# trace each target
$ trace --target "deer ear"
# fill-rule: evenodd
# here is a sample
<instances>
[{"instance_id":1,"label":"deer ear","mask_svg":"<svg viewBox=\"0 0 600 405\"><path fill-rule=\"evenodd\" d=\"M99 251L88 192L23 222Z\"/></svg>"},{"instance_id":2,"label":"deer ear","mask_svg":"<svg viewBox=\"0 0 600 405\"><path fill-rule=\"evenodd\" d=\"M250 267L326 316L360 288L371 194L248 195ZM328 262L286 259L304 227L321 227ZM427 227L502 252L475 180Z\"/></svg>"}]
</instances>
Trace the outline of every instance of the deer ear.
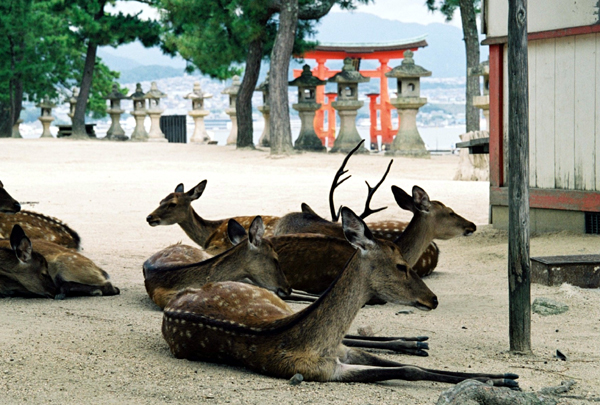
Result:
<instances>
[{"instance_id":1,"label":"deer ear","mask_svg":"<svg viewBox=\"0 0 600 405\"><path fill-rule=\"evenodd\" d=\"M414 203L416 209L423 212L429 212L431 204L428 194L421 188L415 185L412 190Z\"/></svg>"},{"instance_id":2,"label":"deer ear","mask_svg":"<svg viewBox=\"0 0 600 405\"><path fill-rule=\"evenodd\" d=\"M20 262L26 263L31 260L32 252L32 247L31 242L21 227L18 224L13 227L10 237L11 246L17 257Z\"/></svg>"},{"instance_id":3,"label":"deer ear","mask_svg":"<svg viewBox=\"0 0 600 405\"><path fill-rule=\"evenodd\" d=\"M228 222L227 232L229 239L233 245L237 245L244 239L247 237L246 231L242 225L232 218Z\"/></svg>"},{"instance_id":4,"label":"deer ear","mask_svg":"<svg viewBox=\"0 0 600 405\"><path fill-rule=\"evenodd\" d=\"M206 188L207 180L203 180L197 185L186 193L190 198L191 200L195 200L199 198L202 194Z\"/></svg>"},{"instance_id":5,"label":"deer ear","mask_svg":"<svg viewBox=\"0 0 600 405\"><path fill-rule=\"evenodd\" d=\"M177 185L174 191L174 192L179 193L183 193L184 191L184 187L183 183L181 183Z\"/></svg>"},{"instance_id":6,"label":"deer ear","mask_svg":"<svg viewBox=\"0 0 600 405\"><path fill-rule=\"evenodd\" d=\"M249 240L250 244L258 248L262 242L265 230L263 221L261 216L256 216L249 228L248 235Z\"/></svg>"},{"instance_id":7,"label":"deer ear","mask_svg":"<svg viewBox=\"0 0 600 405\"><path fill-rule=\"evenodd\" d=\"M371 232L363 220L359 217L350 209L346 207L342 207L341 211L342 223L342 227L346 238L351 245L362 250L366 250L370 246L374 245L374 238Z\"/></svg>"},{"instance_id":8,"label":"deer ear","mask_svg":"<svg viewBox=\"0 0 600 405\"><path fill-rule=\"evenodd\" d=\"M397 203L402 209L414 212L415 208L413 198L409 195L402 189L396 186L391 186L392 192Z\"/></svg>"},{"instance_id":9,"label":"deer ear","mask_svg":"<svg viewBox=\"0 0 600 405\"><path fill-rule=\"evenodd\" d=\"M0 188L4 188L3 184L0 180Z\"/></svg>"},{"instance_id":10,"label":"deer ear","mask_svg":"<svg viewBox=\"0 0 600 405\"><path fill-rule=\"evenodd\" d=\"M301 206L301 212L305 214L308 214L318 216L314 210L307 204L306 203L302 203Z\"/></svg>"}]
</instances>

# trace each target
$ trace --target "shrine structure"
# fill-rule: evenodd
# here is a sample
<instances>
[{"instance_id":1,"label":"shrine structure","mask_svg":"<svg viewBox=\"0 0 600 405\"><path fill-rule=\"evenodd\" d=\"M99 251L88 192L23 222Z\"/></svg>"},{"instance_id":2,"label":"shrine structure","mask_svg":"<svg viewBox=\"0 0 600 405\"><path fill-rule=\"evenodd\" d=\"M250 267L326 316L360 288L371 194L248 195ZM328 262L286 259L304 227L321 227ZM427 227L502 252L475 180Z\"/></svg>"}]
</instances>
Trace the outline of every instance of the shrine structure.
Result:
<instances>
[{"instance_id":1,"label":"shrine structure","mask_svg":"<svg viewBox=\"0 0 600 405\"><path fill-rule=\"evenodd\" d=\"M370 136L371 150L378 150L377 136L382 136L382 149L387 149L392 142L398 128L392 128L392 112L395 108L389 103L388 84L388 78L384 75L393 69L387 64L393 59L402 59L406 50L416 51L420 48L428 46L424 36L415 38L383 43L322 43L315 48L302 55L296 55L305 59L316 60L317 66L312 69L313 76L325 81L337 74L340 70L331 70L325 65L328 60L343 60L348 57L353 59L355 67L364 77L380 79L380 93L366 94L369 99L370 123ZM314 123L316 133L325 146L332 147L335 139L335 111L330 103L335 101L336 93L325 93L325 86L317 88L315 103L321 103L321 108L316 111ZM360 60L379 60L380 66L373 70L360 70ZM293 72L295 78L300 76L302 70L298 69ZM327 128L323 126L327 118Z\"/></svg>"}]
</instances>

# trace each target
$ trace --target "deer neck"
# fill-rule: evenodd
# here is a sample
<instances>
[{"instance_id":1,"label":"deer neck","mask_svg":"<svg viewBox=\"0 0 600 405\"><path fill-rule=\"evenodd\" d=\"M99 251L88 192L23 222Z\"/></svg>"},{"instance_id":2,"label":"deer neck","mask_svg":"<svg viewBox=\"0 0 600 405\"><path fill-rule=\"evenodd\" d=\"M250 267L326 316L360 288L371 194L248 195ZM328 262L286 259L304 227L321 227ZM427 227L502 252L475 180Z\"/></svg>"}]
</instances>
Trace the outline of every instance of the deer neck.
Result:
<instances>
[{"instance_id":1,"label":"deer neck","mask_svg":"<svg viewBox=\"0 0 600 405\"><path fill-rule=\"evenodd\" d=\"M415 215L403 232L394 242L399 248L404 259L410 267L413 267L427 247L433 240L432 226L427 219L419 215Z\"/></svg>"},{"instance_id":2,"label":"deer neck","mask_svg":"<svg viewBox=\"0 0 600 405\"><path fill-rule=\"evenodd\" d=\"M318 300L302 311L296 314L289 326L289 332L294 338L295 345L300 347L304 346L319 351L335 350L348 330L356 315L362 306L372 298L373 294L370 287L368 266L360 263L367 263L361 257L361 252L355 252L340 275Z\"/></svg>"},{"instance_id":3,"label":"deer neck","mask_svg":"<svg viewBox=\"0 0 600 405\"><path fill-rule=\"evenodd\" d=\"M218 220L214 221L210 220L206 220L199 216L191 206L190 206L184 221L179 222L179 225L188 236L201 247L206 247L205 245L210 235L222 224L224 220Z\"/></svg>"},{"instance_id":4,"label":"deer neck","mask_svg":"<svg viewBox=\"0 0 600 405\"><path fill-rule=\"evenodd\" d=\"M207 282L230 281L235 281L243 279L245 276L245 264L246 262L243 257L246 246L246 242L241 242L241 243L233 247L209 260L211 265L208 268L208 273Z\"/></svg>"}]
</instances>

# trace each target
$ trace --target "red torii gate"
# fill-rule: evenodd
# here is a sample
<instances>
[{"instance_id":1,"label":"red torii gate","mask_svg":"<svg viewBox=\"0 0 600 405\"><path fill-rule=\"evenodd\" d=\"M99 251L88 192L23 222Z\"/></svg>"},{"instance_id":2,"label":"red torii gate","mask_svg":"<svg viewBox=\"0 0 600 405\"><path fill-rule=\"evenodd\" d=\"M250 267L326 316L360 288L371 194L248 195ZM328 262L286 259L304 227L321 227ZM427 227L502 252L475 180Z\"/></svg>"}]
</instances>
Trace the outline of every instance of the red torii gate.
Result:
<instances>
[{"instance_id":1,"label":"red torii gate","mask_svg":"<svg viewBox=\"0 0 600 405\"><path fill-rule=\"evenodd\" d=\"M367 77L380 78L380 94L374 93L366 94L369 98L371 150L377 150L377 136L382 135L382 146L391 144L398 128L392 128L391 117L391 112L394 107L389 102L387 78L384 74L393 69L387 65L391 59L402 59L405 51L409 49L413 52L428 45L424 36L416 38L385 43L322 43L312 50L299 57L316 60L317 65L312 71L313 75L322 80L326 80L340 71L328 69L325 64L329 59L342 60L348 57L354 59L358 71L361 59L378 60L380 64L379 68L372 70L360 70L361 74ZM325 93L324 86L318 86L316 94L316 102L323 104L315 115L315 130L324 145L332 146L335 138L335 111L331 106L331 102L335 100L337 93ZM293 73L295 78L301 74L301 70L295 69ZM328 122L327 129L324 128L325 114ZM378 112L381 125L378 130ZM379 96L381 101L376 102Z\"/></svg>"}]
</instances>

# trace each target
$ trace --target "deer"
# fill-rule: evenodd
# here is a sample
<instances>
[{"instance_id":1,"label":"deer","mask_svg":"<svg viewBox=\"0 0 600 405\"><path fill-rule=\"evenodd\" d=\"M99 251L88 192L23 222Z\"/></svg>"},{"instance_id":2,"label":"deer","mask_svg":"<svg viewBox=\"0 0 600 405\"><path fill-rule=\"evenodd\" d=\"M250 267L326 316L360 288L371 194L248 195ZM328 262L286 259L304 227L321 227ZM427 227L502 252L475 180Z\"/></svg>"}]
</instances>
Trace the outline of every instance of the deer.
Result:
<instances>
[{"instance_id":1,"label":"deer","mask_svg":"<svg viewBox=\"0 0 600 405\"><path fill-rule=\"evenodd\" d=\"M403 259L398 247L392 242L375 238L363 220L346 207L340 209L345 238L356 250L337 278L316 302L296 313L281 299L262 288L236 282L211 282L199 288L189 288L179 292L164 309L161 332L175 358L240 365L258 373L280 378L290 378L299 372L306 381L335 382L372 382L397 379L412 381L420 380L455 383L468 379L491 382L495 385L518 389L518 375L511 373L493 374L456 372L419 367L388 360L342 344L343 338L361 307L374 297L424 310L434 310L438 305L437 297Z\"/></svg>"},{"instance_id":2,"label":"deer","mask_svg":"<svg viewBox=\"0 0 600 405\"><path fill-rule=\"evenodd\" d=\"M34 250L31 240L28 238L21 226L15 225L11 231L9 239L0 240L0 297L24 297L31 298L35 297L44 298L52 298L56 293L56 287L49 273L48 264L43 255Z\"/></svg>"},{"instance_id":3,"label":"deer","mask_svg":"<svg viewBox=\"0 0 600 405\"><path fill-rule=\"evenodd\" d=\"M43 255L47 261L49 273L57 289L54 298L58 300L74 296L111 296L120 294L120 290L111 283L109 274L96 265L93 261L81 254L75 250L50 242L43 240L34 240L36 251Z\"/></svg>"},{"instance_id":4,"label":"deer","mask_svg":"<svg viewBox=\"0 0 600 405\"><path fill-rule=\"evenodd\" d=\"M190 238L202 248L208 248L214 255L223 252L233 246L227 235L228 223L229 218L217 220L208 220L200 217L190 204L203 194L207 184L207 180L203 180L191 189L184 193L184 184L177 185L174 192L169 194L159 203L159 207L146 217L148 224L153 227L161 225L167 225L178 224ZM271 236L274 225L280 218L276 216L261 216L264 224L266 237ZM247 229L255 217L251 216L238 216L233 218Z\"/></svg>"},{"instance_id":5,"label":"deer","mask_svg":"<svg viewBox=\"0 0 600 405\"><path fill-rule=\"evenodd\" d=\"M21 205L8 194L0 181L0 239L6 239L11 233L14 226L18 224L23 228L27 229L28 237L32 239L49 241L69 248L80 249L80 237L76 232L58 219L34 212L25 210L21 210Z\"/></svg>"},{"instance_id":6,"label":"deer","mask_svg":"<svg viewBox=\"0 0 600 405\"><path fill-rule=\"evenodd\" d=\"M13 214L18 212L22 209L20 203L10 196L10 194L5 190L2 182L0 180L0 214Z\"/></svg>"},{"instance_id":7,"label":"deer","mask_svg":"<svg viewBox=\"0 0 600 405\"><path fill-rule=\"evenodd\" d=\"M427 193L420 187L414 186L412 190L412 197L397 186L392 186L392 192L398 205L403 209L413 212L414 216L408 224L398 221L382 221L368 223L376 237L394 241L400 248L410 266L422 277L430 275L438 264L439 250L433 239L449 239L462 235L468 236L476 231L476 225L455 213L452 209L437 201L431 201ZM278 222L273 232L275 236L284 234L305 233L318 233L343 238L343 231L338 222L339 212L334 209L333 195L336 188L352 176L339 179L346 173L345 166L350 157L364 141L364 139L347 155L335 176L329 194L329 199L332 221L322 218L304 202L301 207L302 211L285 215ZM367 181L368 192L364 212L359 216L363 219L388 207L374 209L370 208L370 202L374 194L385 179L394 160L391 160L382 178L375 187L371 187Z\"/></svg>"},{"instance_id":8,"label":"deer","mask_svg":"<svg viewBox=\"0 0 600 405\"><path fill-rule=\"evenodd\" d=\"M264 238L265 229L262 217L258 216L252 221L247 234L243 226L233 219L228 220L228 237L233 242L233 247L218 255L205 259L207 254L196 248L178 244L170 246L158 252L149 258L143 265L143 273L147 292L151 299L162 309L166 306L171 299L181 290L187 287L202 287L205 283L229 280L235 281L248 279L257 285L267 288L280 296L288 296L291 292L291 288L280 267L278 257L270 241ZM190 263L194 258L200 258L201 261Z\"/></svg>"}]
</instances>

